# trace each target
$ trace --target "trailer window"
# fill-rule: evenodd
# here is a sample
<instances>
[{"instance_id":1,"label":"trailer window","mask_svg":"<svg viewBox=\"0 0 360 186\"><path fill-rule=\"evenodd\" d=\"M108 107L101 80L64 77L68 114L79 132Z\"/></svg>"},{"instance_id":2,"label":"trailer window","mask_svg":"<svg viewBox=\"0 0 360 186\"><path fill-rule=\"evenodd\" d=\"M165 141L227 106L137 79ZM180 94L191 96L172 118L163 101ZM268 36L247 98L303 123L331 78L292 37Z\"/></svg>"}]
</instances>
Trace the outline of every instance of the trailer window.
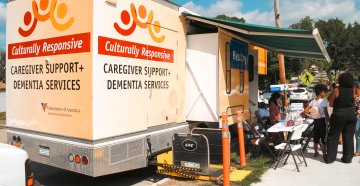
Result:
<instances>
[{"instance_id":1,"label":"trailer window","mask_svg":"<svg viewBox=\"0 0 360 186\"><path fill-rule=\"evenodd\" d=\"M254 58L251 54L249 57L248 64L249 80L249 82L253 82L254 80L254 73L255 75L254 71L255 69L254 62Z\"/></svg>"},{"instance_id":2,"label":"trailer window","mask_svg":"<svg viewBox=\"0 0 360 186\"><path fill-rule=\"evenodd\" d=\"M230 57L231 59L230 52L230 43L228 42L226 42L225 52L226 52L225 58L226 62L226 93L229 94L231 93L231 68Z\"/></svg>"},{"instance_id":3,"label":"trailer window","mask_svg":"<svg viewBox=\"0 0 360 186\"><path fill-rule=\"evenodd\" d=\"M240 75L239 80L239 84L240 82L239 88L239 92L242 93L244 92L244 86L245 88L244 83L245 85L244 81L245 83L244 77L245 61L244 62L240 62L239 71L239 77Z\"/></svg>"}]
</instances>

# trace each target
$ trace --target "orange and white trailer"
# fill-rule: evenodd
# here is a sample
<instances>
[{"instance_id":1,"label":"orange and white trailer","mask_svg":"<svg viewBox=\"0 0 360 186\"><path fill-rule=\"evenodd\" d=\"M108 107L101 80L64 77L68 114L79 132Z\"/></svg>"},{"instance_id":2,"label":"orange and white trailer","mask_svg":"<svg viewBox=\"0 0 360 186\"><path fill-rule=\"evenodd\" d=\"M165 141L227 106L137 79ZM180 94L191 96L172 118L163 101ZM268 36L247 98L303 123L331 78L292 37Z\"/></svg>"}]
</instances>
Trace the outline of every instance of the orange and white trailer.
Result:
<instances>
[{"instance_id":1,"label":"orange and white trailer","mask_svg":"<svg viewBox=\"0 0 360 186\"><path fill-rule=\"evenodd\" d=\"M286 44L292 45L292 38L305 38L315 40L315 35L298 32L272 32L262 31L259 39L245 36L253 33L229 23L189 14L185 9L165 0L84 0L80 1L66 0L15 0L7 2L7 88L7 131L9 143L14 136L20 136L24 147L33 161L95 177L139 168L148 166L149 155L171 147L173 133L187 133L189 129L187 121L194 123L214 123L219 126L221 112L235 113L239 108L244 111L246 119L250 119L249 107L254 112L257 101L257 76L258 52L250 45L256 45L273 51L292 54L296 56L299 52L294 49L284 49L262 42L261 38L270 33L271 37L282 37ZM315 42L310 45L316 45L318 51L300 51L301 55L305 56L310 53L312 57L324 56L322 52L323 45ZM229 123L236 123L235 115L229 118Z\"/></svg>"},{"instance_id":2,"label":"orange and white trailer","mask_svg":"<svg viewBox=\"0 0 360 186\"><path fill-rule=\"evenodd\" d=\"M117 5L110 1L85 0L81 1L59 0L15 0L7 3L7 51L8 58L7 69L7 123L9 140L14 136L21 136L24 147L33 161L92 176L99 176L148 166L147 159L149 152L155 152L170 147L173 133L188 132L188 126L185 122L183 102L184 97L185 45L185 34L181 19L178 14L178 7L165 1L148 1L134 0L118 1Z\"/></svg>"}]
</instances>

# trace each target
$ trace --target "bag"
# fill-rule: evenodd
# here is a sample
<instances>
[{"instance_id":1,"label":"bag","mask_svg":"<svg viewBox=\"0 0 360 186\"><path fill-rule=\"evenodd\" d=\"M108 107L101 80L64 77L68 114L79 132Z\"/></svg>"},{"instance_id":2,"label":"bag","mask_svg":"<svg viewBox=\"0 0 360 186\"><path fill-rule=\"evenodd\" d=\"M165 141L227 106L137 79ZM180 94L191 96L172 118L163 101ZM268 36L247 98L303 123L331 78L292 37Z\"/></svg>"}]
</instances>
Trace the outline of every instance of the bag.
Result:
<instances>
[{"instance_id":1,"label":"bag","mask_svg":"<svg viewBox=\"0 0 360 186\"><path fill-rule=\"evenodd\" d=\"M321 116L318 108L317 105L313 104L312 105L314 106L311 107L309 111L311 116L313 119L317 119L321 118Z\"/></svg>"}]
</instances>

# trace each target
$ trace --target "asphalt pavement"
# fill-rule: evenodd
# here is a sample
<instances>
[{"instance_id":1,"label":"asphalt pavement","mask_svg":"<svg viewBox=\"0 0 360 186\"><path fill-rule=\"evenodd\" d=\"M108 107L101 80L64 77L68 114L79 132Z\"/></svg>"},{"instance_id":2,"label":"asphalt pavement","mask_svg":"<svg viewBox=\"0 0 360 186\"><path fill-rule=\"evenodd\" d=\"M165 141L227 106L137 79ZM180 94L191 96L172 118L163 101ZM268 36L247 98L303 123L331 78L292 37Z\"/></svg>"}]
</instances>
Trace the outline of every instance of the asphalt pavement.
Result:
<instances>
[{"instance_id":1,"label":"asphalt pavement","mask_svg":"<svg viewBox=\"0 0 360 186\"><path fill-rule=\"evenodd\" d=\"M150 167L109 175L94 178L84 175L79 174L49 166L46 166L32 161L32 169L34 173L36 181L35 186L42 186L40 185L49 186L128 186L132 185L139 186L149 186L163 179L165 177L156 173L156 167Z\"/></svg>"}]
</instances>

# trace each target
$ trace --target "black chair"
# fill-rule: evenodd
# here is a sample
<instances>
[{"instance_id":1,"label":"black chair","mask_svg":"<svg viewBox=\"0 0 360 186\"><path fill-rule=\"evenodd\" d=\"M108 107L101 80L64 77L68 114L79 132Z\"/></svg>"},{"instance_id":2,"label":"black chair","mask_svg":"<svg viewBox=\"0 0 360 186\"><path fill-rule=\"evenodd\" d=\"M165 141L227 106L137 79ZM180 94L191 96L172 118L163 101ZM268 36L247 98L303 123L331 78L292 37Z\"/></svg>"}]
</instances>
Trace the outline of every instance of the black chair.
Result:
<instances>
[{"instance_id":1,"label":"black chair","mask_svg":"<svg viewBox=\"0 0 360 186\"><path fill-rule=\"evenodd\" d=\"M302 142L303 146L302 148L302 152L305 152L308 147L309 147L309 143L314 136L314 123L310 123L312 124L309 124L308 128L303 132L302 137Z\"/></svg>"},{"instance_id":2,"label":"black chair","mask_svg":"<svg viewBox=\"0 0 360 186\"><path fill-rule=\"evenodd\" d=\"M265 147L269 152L274 159L276 158L276 157L273 152L270 148L269 145L270 141L270 137L264 128L258 122L254 123L250 126L248 122L246 121L244 121L244 129L250 133L250 137L249 135L250 141L254 140L258 142L256 143L250 143L253 147L259 149L260 151L261 145Z\"/></svg>"}]
</instances>

